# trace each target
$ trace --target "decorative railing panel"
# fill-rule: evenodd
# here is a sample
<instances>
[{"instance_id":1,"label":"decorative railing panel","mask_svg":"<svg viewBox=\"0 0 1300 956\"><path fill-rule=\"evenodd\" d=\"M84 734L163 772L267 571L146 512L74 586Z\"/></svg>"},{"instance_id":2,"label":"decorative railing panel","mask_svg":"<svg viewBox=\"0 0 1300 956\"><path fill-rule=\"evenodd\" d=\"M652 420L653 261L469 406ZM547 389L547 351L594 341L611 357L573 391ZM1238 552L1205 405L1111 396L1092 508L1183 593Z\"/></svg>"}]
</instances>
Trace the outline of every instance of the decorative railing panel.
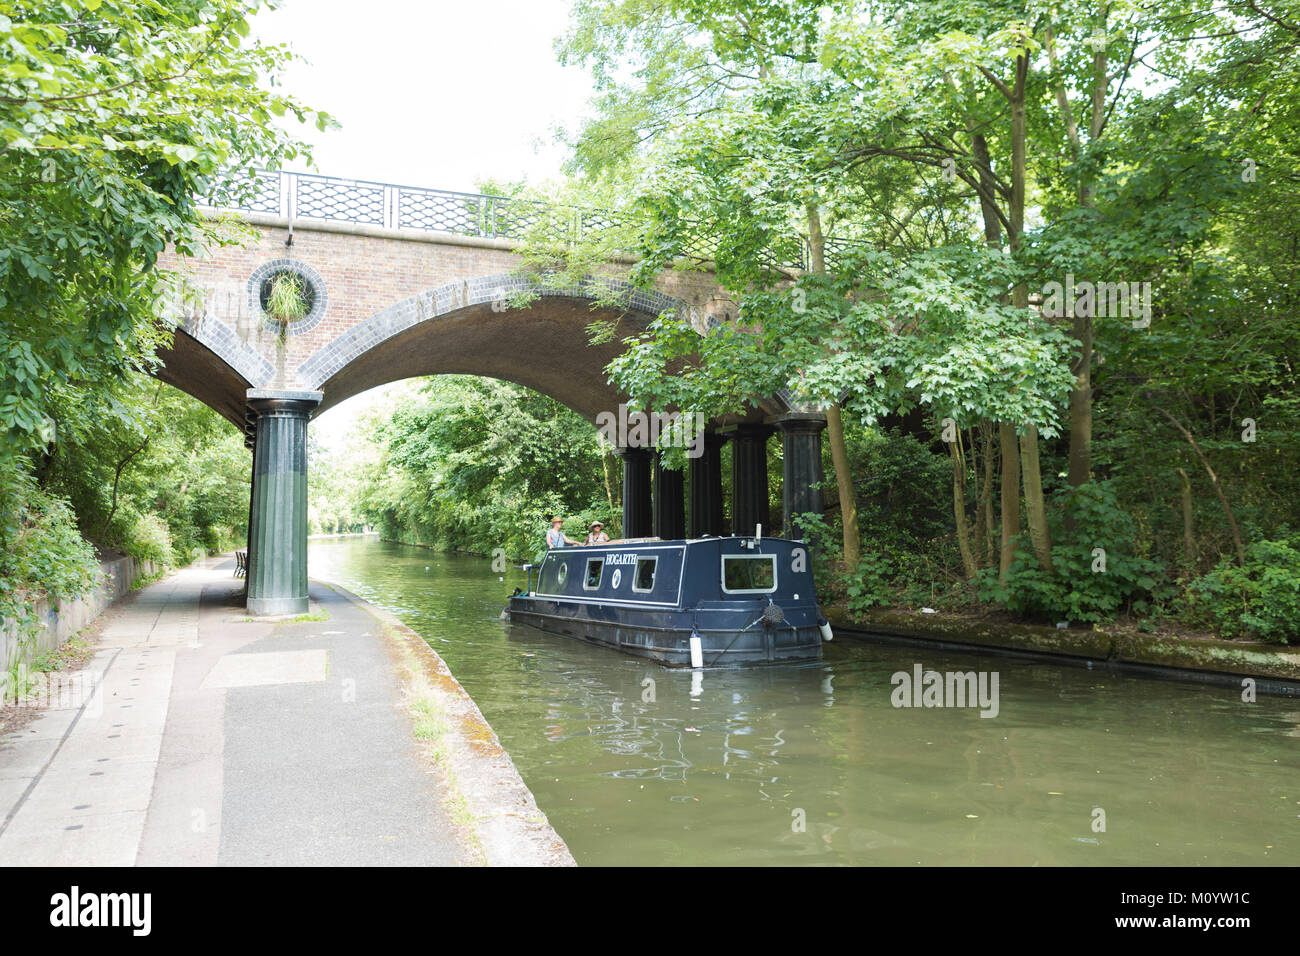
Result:
<instances>
[{"instance_id":1,"label":"decorative railing panel","mask_svg":"<svg viewBox=\"0 0 1300 956\"><path fill-rule=\"evenodd\" d=\"M505 197L427 189L298 173L258 171L252 176L242 171L215 185L206 199L212 207L268 214L295 219L304 218L508 240L541 240L570 243L627 228L631 221L625 215L608 210L588 209ZM797 237L778 243L765 259L770 265L785 268L808 269L807 244ZM682 254L700 260L711 259L717 242L702 236L690 241ZM827 245L828 260L847 244L830 239Z\"/></svg>"}]
</instances>

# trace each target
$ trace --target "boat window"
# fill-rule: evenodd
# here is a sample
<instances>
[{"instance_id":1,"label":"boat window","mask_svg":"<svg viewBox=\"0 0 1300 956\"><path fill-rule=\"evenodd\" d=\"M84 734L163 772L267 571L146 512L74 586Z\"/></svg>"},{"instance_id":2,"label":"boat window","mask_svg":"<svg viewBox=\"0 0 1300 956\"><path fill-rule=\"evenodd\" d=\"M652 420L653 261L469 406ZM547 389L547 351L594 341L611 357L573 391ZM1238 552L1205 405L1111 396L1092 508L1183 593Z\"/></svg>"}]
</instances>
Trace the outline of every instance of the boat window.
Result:
<instances>
[{"instance_id":1,"label":"boat window","mask_svg":"<svg viewBox=\"0 0 1300 956\"><path fill-rule=\"evenodd\" d=\"M589 590L598 588L600 584L603 567L603 558L589 559L586 566L586 574L584 582L584 588Z\"/></svg>"},{"instance_id":2,"label":"boat window","mask_svg":"<svg viewBox=\"0 0 1300 956\"><path fill-rule=\"evenodd\" d=\"M560 559L557 571L557 585L561 587L564 585L567 579L568 567L568 562Z\"/></svg>"},{"instance_id":3,"label":"boat window","mask_svg":"<svg viewBox=\"0 0 1300 956\"><path fill-rule=\"evenodd\" d=\"M653 589L657 563L657 557L638 557L635 576L633 583L633 591L648 592Z\"/></svg>"},{"instance_id":4,"label":"boat window","mask_svg":"<svg viewBox=\"0 0 1300 956\"><path fill-rule=\"evenodd\" d=\"M774 555L723 555L722 560L722 578L723 590L728 593L749 592L768 592L776 590L776 559Z\"/></svg>"}]
</instances>

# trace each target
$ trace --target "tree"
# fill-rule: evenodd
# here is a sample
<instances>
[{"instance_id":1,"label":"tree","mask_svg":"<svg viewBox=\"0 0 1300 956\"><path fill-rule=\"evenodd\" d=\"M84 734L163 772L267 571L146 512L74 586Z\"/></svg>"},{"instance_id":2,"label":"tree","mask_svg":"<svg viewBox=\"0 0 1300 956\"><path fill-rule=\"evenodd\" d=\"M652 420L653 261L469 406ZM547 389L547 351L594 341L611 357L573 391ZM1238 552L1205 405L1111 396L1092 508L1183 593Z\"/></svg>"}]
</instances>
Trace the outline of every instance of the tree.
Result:
<instances>
[{"instance_id":1,"label":"tree","mask_svg":"<svg viewBox=\"0 0 1300 956\"><path fill-rule=\"evenodd\" d=\"M58 450L58 421L69 410L133 414L126 403L107 396L134 371L150 369L155 351L171 334L159 307L176 290L173 280L155 268L158 255L169 243L185 255L219 239L201 214L198 203L228 168L276 164L303 154L300 146L273 121L287 114L325 126L331 119L268 87L290 56L285 49L247 42L249 16L265 5L261 0L179 0L165 5L147 0L94 0L37 2L0 1L0 36L7 54L0 66L0 432L0 551L20 533L31 480Z\"/></svg>"}]
</instances>

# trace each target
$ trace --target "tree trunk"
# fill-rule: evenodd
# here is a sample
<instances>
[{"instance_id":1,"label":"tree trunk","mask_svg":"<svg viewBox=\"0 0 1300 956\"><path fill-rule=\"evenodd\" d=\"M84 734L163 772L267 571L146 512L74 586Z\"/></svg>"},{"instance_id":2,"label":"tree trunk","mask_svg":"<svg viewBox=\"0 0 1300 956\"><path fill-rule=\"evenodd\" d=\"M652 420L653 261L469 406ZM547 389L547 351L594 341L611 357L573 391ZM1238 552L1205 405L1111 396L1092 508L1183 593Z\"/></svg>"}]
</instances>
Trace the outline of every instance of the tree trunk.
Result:
<instances>
[{"instance_id":1,"label":"tree trunk","mask_svg":"<svg viewBox=\"0 0 1300 956\"><path fill-rule=\"evenodd\" d=\"M989 449L982 442L982 431L978 440L975 428L971 428L968 435L971 452L971 469L974 477L975 525L973 533L972 546L977 569L987 567L987 553L985 548L986 520L983 508L983 483L981 479L981 467L986 464L985 457Z\"/></svg>"},{"instance_id":2,"label":"tree trunk","mask_svg":"<svg viewBox=\"0 0 1300 956\"><path fill-rule=\"evenodd\" d=\"M973 580L978 571L968 535L967 524L965 488L966 464L961 448L960 431L956 441L948 443L953 467L953 504L956 532L965 575L968 581Z\"/></svg>"},{"instance_id":3,"label":"tree trunk","mask_svg":"<svg viewBox=\"0 0 1300 956\"><path fill-rule=\"evenodd\" d=\"M1169 420L1188 442L1204 467L1211 481L1212 486L1226 514L1239 564L1244 565L1246 560L1243 544L1233 511L1219 481L1208 460L1188 429L1171 414L1160 407L1156 409Z\"/></svg>"},{"instance_id":4,"label":"tree trunk","mask_svg":"<svg viewBox=\"0 0 1300 956\"><path fill-rule=\"evenodd\" d=\"M614 498L609 457L611 453L604 438L603 434L598 433L598 440L602 464L603 478L612 521L614 516L621 513L621 508L616 508Z\"/></svg>"},{"instance_id":5,"label":"tree trunk","mask_svg":"<svg viewBox=\"0 0 1300 956\"><path fill-rule=\"evenodd\" d=\"M1027 54L1016 57L1014 86L1010 99L1012 134L1012 200L1009 212L1009 247L1013 255L1020 249L1022 238L1027 177L1026 150L1026 90L1028 66ZM1021 456L1024 460L1023 476L1027 515L1032 542L1039 565L1050 574L1052 569L1038 452L1038 438L1036 426L1030 425L1019 442ZM1022 309L1028 309L1028 287L1021 281L1013 289L1013 306ZM1014 435L1003 437L1004 451L1009 443L1014 448ZM1006 538L1004 529L1004 563L1007 559L1005 552ZM1004 510L1007 493L1004 487ZM1011 426L1003 424L1008 431L1012 431Z\"/></svg>"},{"instance_id":6,"label":"tree trunk","mask_svg":"<svg viewBox=\"0 0 1300 956\"><path fill-rule=\"evenodd\" d=\"M1196 563L1196 552L1194 532L1192 489L1189 478L1184 469L1180 467L1177 470L1181 478L1181 505L1183 524L1183 540L1184 558L1186 566L1189 571L1194 570Z\"/></svg>"},{"instance_id":7,"label":"tree trunk","mask_svg":"<svg viewBox=\"0 0 1300 956\"><path fill-rule=\"evenodd\" d=\"M1091 480L1092 397L1091 384L1091 370L1093 351L1093 323L1091 317L1074 315L1071 334L1083 344L1079 357L1072 370L1076 379L1069 398L1069 439L1068 480L1071 487L1077 488Z\"/></svg>"},{"instance_id":8,"label":"tree trunk","mask_svg":"<svg viewBox=\"0 0 1300 956\"><path fill-rule=\"evenodd\" d=\"M1037 429L1032 424L1020 438L1020 446L1025 497L1026 516L1032 544L1040 568L1049 574L1053 572L1050 539L1046 521L1045 505L1040 472Z\"/></svg>"},{"instance_id":9,"label":"tree trunk","mask_svg":"<svg viewBox=\"0 0 1300 956\"><path fill-rule=\"evenodd\" d=\"M854 490L845 442L839 405L835 402L826 409L827 425L826 434L830 449L840 501L844 559L847 568L852 571L859 565L861 549ZM807 210L811 270L814 274L825 275L824 240L819 211L815 205L809 203Z\"/></svg>"},{"instance_id":10,"label":"tree trunk","mask_svg":"<svg viewBox=\"0 0 1300 956\"><path fill-rule=\"evenodd\" d=\"M1009 423L999 423L1000 454L1002 465L1001 494L1001 543L999 572L1000 580L1006 580L1015 551L1016 539L1020 532L1020 464L1015 429Z\"/></svg>"},{"instance_id":11,"label":"tree trunk","mask_svg":"<svg viewBox=\"0 0 1300 956\"><path fill-rule=\"evenodd\" d=\"M994 462L992 434L993 427L991 422L983 421L980 426L983 455L983 484L980 495L981 518L984 531L981 539L982 559L982 567L993 567L995 548L994 540L995 524L992 501L992 493L994 474Z\"/></svg>"},{"instance_id":12,"label":"tree trunk","mask_svg":"<svg viewBox=\"0 0 1300 956\"><path fill-rule=\"evenodd\" d=\"M118 493L120 478L127 465L149 445L152 435L139 446L129 453L117 463L112 489L110 510L104 522L99 536L101 540L105 539L118 506Z\"/></svg>"},{"instance_id":13,"label":"tree trunk","mask_svg":"<svg viewBox=\"0 0 1300 956\"><path fill-rule=\"evenodd\" d=\"M860 562L861 550L855 497L849 471L847 451L844 439L841 416L838 404L832 404L826 409L827 425L826 432L836 476L842 523L844 560L847 569L854 570Z\"/></svg>"}]
</instances>

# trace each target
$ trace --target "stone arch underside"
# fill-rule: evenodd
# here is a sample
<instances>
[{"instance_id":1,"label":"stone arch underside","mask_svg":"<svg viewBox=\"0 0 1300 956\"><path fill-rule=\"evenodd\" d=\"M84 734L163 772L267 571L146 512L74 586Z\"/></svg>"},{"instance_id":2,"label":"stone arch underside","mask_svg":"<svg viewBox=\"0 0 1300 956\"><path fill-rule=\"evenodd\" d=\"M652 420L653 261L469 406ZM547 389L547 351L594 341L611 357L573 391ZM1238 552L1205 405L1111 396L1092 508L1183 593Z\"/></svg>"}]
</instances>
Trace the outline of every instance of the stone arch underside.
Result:
<instances>
[{"instance_id":1,"label":"stone arch underside","mask_svg":"<svg viewBox=\"0 0 1300 956\"><path fill-rule=\"evenodd\" d=\"M175 330L172 346L158 351L160 364L153 374L160 380L190 395L214 410L240 429L244 429L247 390L272 376L275 370L266 359L245 343L225 324L209 317L197 321L189 320Z\"/></svg>"},{"instance_id":2,"label":"stone arch underside","mask_svg":"<svg viewBox=\"0 0 1300 956\"><path fill-rule=\"evenodd\" d=\"M649 322L666 310L691 310L685 302L652 290L636 290L618 281L590 278L569 288L547 288L507 274L449 283L391 306L342 334L308 358L297 370L302 385L325 393L318 414L360 392L400 379L437 374L475 374L511 381L550 396L592 422L601 411L613 411L625 397L607 381L604 366L626 348L622 339L645 330ZM618 320L616 340L592 346L586 326L598 319ZM602 290L618 292L620 308L591 307ZM526 307L508 307L508 296L524 291L536 296Z\"/></svg>"}]
</instances>

